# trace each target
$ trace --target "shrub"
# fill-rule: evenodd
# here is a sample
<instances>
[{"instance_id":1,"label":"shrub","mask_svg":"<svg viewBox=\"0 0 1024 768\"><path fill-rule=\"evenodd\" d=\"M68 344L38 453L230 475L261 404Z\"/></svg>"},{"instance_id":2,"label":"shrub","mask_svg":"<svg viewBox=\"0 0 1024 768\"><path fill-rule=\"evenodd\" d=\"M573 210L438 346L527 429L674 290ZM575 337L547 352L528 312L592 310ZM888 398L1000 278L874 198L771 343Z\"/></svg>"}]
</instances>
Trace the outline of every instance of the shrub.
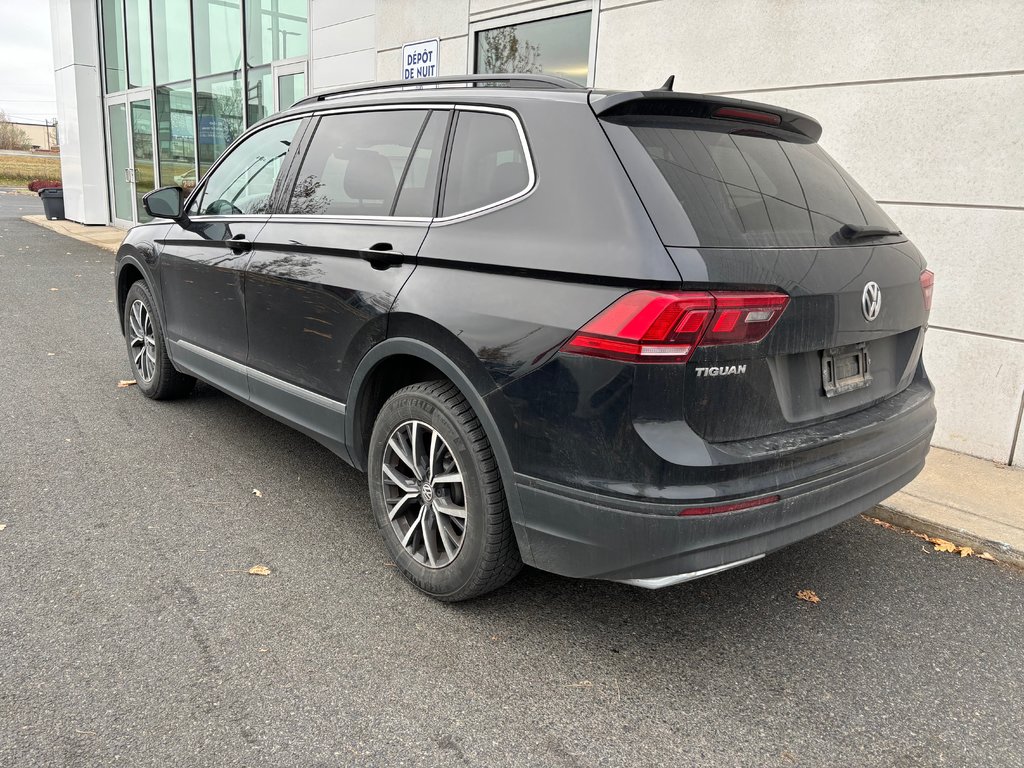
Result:
<instances>
[{"instance_id":1,"label":"shrub","mask_svg":"<svg viewBox=\"0 0 1024 768\"><path fill-rule=\"evenodd\" d=\"M62 188L62 182L58 180L33 180L27 185L29 190L33 192L37 192L41 189L48 188Z\"/></svg>"}]
</instances>

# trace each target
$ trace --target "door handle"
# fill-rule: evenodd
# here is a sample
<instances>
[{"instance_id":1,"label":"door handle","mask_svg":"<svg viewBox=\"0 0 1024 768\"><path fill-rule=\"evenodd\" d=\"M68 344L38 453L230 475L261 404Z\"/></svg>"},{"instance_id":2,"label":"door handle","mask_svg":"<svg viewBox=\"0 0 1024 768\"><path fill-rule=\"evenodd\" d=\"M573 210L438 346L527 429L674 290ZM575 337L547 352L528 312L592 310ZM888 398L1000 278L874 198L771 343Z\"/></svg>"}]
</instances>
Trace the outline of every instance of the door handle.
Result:
<instances>
[{"instance_id":1,"label":"door handle","mask_svg":"<svg viewBox=\"0 0 1024 768\"><path fill-rule=\"evenodd\" d=\"M231 237L228 241L228 248L234 253L239 254L247 252L252 250L252 243L246 239L245 234L240 233Z\"/></svg>"},{"instance_id":2,"label":"door handle","mask_svg":"<svg viewBox=\"0 0 1024 768\"><path fill-rule=\"evenodd\" d=\"M401 252L395 251L390 243L381 242L373 245L366 249L358 251L360 258L370 263L373 268L380 270L384 270L394 266L398 266L404 263L405 257Z\"/></svg>"},{"instance_id":3,"label":"door handle","mask_svg":"<svg viewBox=\"0 0 1024 768\"><path fill-rule=\"evenodd\" d=\"M126 183L131 183L130 172L131 168L125 168L124 171L124 179Z\"/></svg>"}]
</instances>

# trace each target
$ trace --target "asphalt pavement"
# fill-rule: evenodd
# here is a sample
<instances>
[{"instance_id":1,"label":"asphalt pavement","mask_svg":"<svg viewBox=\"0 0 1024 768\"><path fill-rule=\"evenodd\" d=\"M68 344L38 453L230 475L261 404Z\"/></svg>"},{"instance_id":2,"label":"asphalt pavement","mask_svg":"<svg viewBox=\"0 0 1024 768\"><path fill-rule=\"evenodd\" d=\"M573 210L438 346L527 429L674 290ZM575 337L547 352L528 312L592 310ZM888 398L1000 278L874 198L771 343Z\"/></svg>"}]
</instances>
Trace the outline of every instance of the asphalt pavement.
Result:
<instances>
[{"instance_id":1,"label":"asphalt pavement","mask_svg":"<svg viewBox=\"0 0 1024 768\"><path fill-rule=\"evenodd\" d=\"M611 583L575 581L531 570L495 594L467 604L443 605L422 596L397 576L372 525L364 478L316 443L204 385L182 402L155 403L116 383L130 374L113 304L112 254L18 220L40 208L36 198L0 194L0 740L1 766L459 766L1024 766L1024 571L934 551L921 541L856 519L744 568L655 593ZM269 577L245 573L256 563L270 567ZM806 588L821 597L816 604L795 597Z\"/></svg>"}]
</instances>

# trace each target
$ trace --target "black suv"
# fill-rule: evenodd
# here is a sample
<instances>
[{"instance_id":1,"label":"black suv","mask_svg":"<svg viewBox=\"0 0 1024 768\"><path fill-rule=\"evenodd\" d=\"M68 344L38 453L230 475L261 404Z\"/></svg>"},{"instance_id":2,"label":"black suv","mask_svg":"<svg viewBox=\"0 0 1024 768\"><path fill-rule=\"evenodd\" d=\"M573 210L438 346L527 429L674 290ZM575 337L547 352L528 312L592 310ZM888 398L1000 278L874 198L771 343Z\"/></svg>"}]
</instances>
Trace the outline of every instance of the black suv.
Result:
<instances>
[{"instance_id":1,"label":"black suv","mask_svg":"<svg viewBox=\"0 0 1024 768\"><path fill-rule=\"evenodd\" d=\"M670 91L614 92L586 89L554 77L504 76L438 78L422 87L388 82L317 95L252 127L229 148L186 200L177 186L150 192L144 206L157 221L132 229L117 255L116 291L130 362L141 392L154 400L185 395L199 378L318 440L368 476L373 516L398 567L415 586L441 600L468 599L503 585L526 563L561 574L658 588L741 565L864 511L910 481L923 466L934 424L933 391L920 361L933 285L923 257L872 199L817 145L821 126L808 116L757 103Z\"/></svg>"}]
</instances>

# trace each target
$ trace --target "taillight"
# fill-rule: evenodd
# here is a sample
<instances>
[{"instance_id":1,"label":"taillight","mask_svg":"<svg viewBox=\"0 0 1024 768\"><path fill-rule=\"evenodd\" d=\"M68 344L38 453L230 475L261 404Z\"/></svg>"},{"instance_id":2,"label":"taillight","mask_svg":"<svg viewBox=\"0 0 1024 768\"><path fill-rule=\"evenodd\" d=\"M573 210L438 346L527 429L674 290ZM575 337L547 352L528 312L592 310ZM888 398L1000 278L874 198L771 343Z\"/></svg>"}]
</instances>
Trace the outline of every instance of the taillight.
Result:
<instances>
[{"instance_id":1,"label":"taillight","mask_svg":"<svg viewBox=\"0 0 1024 768\"><path fill-rule=\"evenodd\" d=\"M764 338L778 320L790 299L782 293L702 292L668 292L640 290L626 294L582 327L561 349L565 352L635 362L686 362L698 346L757 342Z\"/></svg>"},{"instance_id":2,"label":"taillight","mask_svg":"<svg viewBox=\"0 0 1024 768\"><path fill-rule=\"evenodd\" d=\"M921 273L920 280L924 303L924 306L927 312L931 310L934 283L934 273L929 270L925 270Z\"/></svg>"}]
</instances>

